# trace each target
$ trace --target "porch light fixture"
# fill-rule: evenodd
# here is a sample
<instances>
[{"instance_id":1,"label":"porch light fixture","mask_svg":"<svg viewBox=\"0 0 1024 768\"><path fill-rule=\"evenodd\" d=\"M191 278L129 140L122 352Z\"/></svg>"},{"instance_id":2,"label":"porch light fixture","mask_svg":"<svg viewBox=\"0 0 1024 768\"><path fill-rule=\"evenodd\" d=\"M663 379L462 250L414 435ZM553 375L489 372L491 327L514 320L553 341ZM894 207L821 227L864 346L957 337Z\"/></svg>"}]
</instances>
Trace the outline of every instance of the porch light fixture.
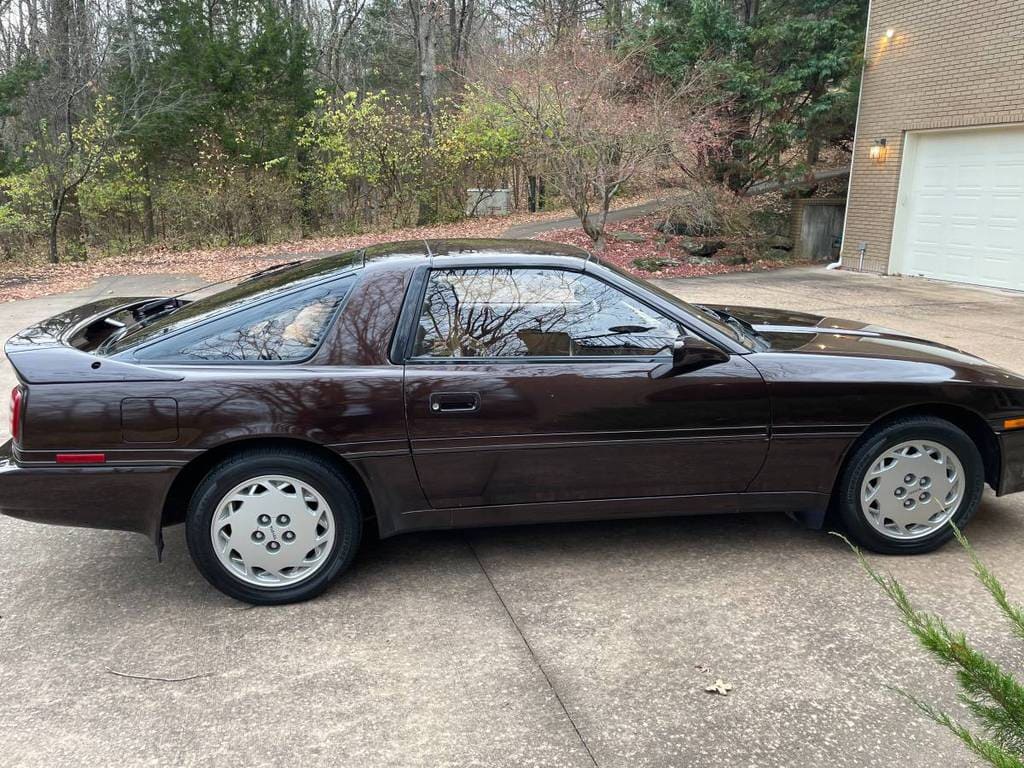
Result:
<instances>
[{"instance_id":1,"label":"porch light fixture","mask_svg":"<svg viewBox=\"0 0 1024 768\"><path fill-rule=\"evenodd\" d=\"M885 32L885 38L888 40L892 40L894 36L895 32L893 28L888 28Z\"/></svg>"},{"instance_id":2,"label":"porch light fixture","mask_svg":"<svg viewBox=\"0 0 1024 768\"><path fill-rule=\"evenodd\" d=\"M869 155L870 159L881 164L886 159L887 153L887 140L884 138L879 138L874 141L869 149Z\"/></svg>"}]
</instances>

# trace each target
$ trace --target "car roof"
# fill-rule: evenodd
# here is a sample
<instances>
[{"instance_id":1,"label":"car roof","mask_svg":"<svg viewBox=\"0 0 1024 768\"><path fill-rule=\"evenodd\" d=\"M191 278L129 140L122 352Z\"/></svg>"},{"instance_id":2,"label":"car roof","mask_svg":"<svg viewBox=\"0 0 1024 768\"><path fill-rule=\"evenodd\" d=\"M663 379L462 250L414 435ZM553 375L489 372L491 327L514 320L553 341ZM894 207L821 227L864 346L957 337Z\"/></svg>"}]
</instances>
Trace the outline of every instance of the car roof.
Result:
<instances>
[{"instance_id":1,"label":"car roof","mask_svg":"<svg viewBox=\"0 0 1024 768\"><path fill-rule=\"evenodd\" d=\"M409 261L424 262L438 257L450 263L450 257L517 257L552 258L578 260L581 268L591 256L586 250L572 246L533 240L495 239L430 239L393 242L319 256L266 269L240 281L235 285L191 302L164 317L144 325L140 324L134 331L118 338L109 348L112 353L135 346L156 335L206 321L249 305L335 280L343 276L384 262Z\"/></svg>"},{"instance_id":2,"label":"car roof","mask_svg":"<svg viewBox=\"0 0 1024 768\"><path fill-rule=\"evenodd\" d=\"M436 238L387 242L344 251L316 255L312 258L303 258L303 254L299 254L300 261L261 279L267 283L276 283L282 286L312 279L329 279L341 273L396 260L422 260L440 257L447 259L453 257L533 257L578 260L582 263L599 260L588 251L575 246L553 242L527 239L473 238Z\"/></svg>"},{"instance_id":3,"label":"car roof","mask_svg":"<svg viewBox=\"0 0 1024 768\"><path fill-rule=\"evenodd\" d=\"M547 256L576 258L586 261L592 258L591 254L585 249L570 245L546 241L526 239L474 238L433 238L385 243L324 257L350 263L361 256L364 265L381 260L390 260L396 257L421 257L426 258L440 256L450 257L491 255L502 256Z\"/></svg>"}]
</instances>

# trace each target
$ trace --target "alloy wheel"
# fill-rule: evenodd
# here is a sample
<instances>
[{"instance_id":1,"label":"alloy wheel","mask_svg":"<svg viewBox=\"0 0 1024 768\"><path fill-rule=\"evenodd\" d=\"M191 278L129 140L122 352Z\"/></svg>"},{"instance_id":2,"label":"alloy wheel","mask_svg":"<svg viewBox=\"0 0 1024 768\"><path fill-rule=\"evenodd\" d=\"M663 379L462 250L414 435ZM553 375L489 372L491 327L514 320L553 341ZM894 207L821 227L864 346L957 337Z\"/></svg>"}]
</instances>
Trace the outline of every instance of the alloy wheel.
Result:
<instances>
[{"instance_id":1,"label":"alloy wheel","mask_svg":"<svg viewBox=\"0 0 1024 768\"><path fill-rule=\"evenodd\" d=\"M310 578L327 562L335 540L336 528L333 513L323 496L309 484L292 477L281 475L263 475L244 481L221 498L212 517L210 533L214 551L222 566L238 580L261 587L288 587Z\"/></svg>"},{"instance_id":2,"label":"alloy wheel","mask_svg":"<svg viewBox=\"0 0 1024 768\"><path fill-rule=\"evenodd\" d=\"M909 440L888 448L871 462L861 484L860 504L862 513L875 530L890 539L905 540L920 539L943 527L954 517L963 500L965 481L963 466L957 454L939 442L924 440Z\"/></svg>"}]
</instances>

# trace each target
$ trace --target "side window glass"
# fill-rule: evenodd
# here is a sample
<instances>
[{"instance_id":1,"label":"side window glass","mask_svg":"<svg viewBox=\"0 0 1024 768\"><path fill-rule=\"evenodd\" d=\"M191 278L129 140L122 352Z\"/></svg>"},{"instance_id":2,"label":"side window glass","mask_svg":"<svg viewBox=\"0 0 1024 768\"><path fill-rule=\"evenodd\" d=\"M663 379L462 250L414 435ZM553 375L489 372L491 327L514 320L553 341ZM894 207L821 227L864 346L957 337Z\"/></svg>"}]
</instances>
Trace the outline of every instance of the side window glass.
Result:
<instances>
[{"instance_id":1,"label":"side window glass","mask_svg":"<svg viewBox=\"0 0 1024 768\"><path fill-rule=\"evenodd\" d=\"M650 356L670 353L673 343L686 333L679 325L617 289L589 275L556 269L507 268L495 269L436 270L431 273L426 290L414 352L415 357L517 357Z\"/></svg>"},{"instance_id":2,"label":"side window glass","mask_svg":"<svg viewBox=\"0 0 1024 768\"><path fill-rule=\"evenodd\" d=\"M235 313L141 348L135 354L136 359L174 361L295 361L305 359L317 348L352 281L345 280L337 283L315 287Z\"/></svg>"}]
</instances>

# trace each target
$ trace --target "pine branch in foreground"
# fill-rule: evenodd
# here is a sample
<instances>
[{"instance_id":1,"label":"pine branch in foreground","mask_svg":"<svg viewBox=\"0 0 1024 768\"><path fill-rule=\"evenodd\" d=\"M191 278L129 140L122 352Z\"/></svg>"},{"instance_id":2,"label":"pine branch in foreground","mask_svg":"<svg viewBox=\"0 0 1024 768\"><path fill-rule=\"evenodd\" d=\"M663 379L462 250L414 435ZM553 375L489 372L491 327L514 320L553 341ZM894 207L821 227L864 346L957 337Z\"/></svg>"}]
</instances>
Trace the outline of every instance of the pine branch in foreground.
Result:
<instances>
[{"instance_id":1,"label":"pine branch in foreground","mask_svg":"<svg viewBox=\"0 0 1024 768\"><path fill-rule=\"evenodd\" d=\"M905 697L927 717L956 735L971 752L995 768L1024 768L1024 686L971 644L964 634L949 627L939 615L916 609L899 580L890 574L877 571L860 550L842 537L853 550L861 566L896 607L903 622L926 651L942 665L954 670L959 688L958 697L972 715L983 736L979 735L944 711L898 688L893 689ZM1010 622L1015 635L1024 640L1024 610L1008 598L1002 585L989 568L985 566L958 529L955 535L970 557L974 573Z\"/></svg>"}]
</instances>

